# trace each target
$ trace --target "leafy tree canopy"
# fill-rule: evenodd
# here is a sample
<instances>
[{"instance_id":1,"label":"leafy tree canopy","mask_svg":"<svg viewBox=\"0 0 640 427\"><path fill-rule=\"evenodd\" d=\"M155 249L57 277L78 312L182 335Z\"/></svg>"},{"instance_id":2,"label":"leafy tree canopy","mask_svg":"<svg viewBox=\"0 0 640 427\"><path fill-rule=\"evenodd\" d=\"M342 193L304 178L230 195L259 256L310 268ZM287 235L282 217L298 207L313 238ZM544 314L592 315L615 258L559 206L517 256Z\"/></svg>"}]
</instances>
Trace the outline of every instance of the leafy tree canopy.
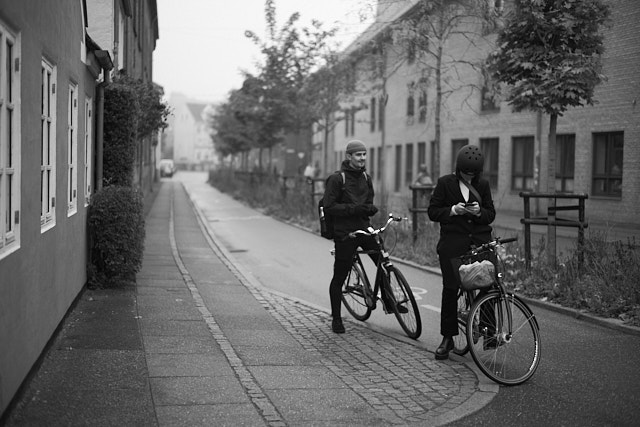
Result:
<instances>
[{"instance_id":1,"label":"leafy tree canopy","mask_svg":"<svg viewBox=\"0 0 640 427\"><path fill-rule=\"evenodd\" d=\"M603 37L598 30L609 18L609 7L600 0L515 0L515 9L507 18L506 25L498 35L497 48L488 59L489 71L497 81L508 85L506 99L516 112L528 109L545 112L550 115L560 115L570 107L593 104L594 87L605 78L601 73L601 56L603 52Z\"/></svg>"}]
</instances>

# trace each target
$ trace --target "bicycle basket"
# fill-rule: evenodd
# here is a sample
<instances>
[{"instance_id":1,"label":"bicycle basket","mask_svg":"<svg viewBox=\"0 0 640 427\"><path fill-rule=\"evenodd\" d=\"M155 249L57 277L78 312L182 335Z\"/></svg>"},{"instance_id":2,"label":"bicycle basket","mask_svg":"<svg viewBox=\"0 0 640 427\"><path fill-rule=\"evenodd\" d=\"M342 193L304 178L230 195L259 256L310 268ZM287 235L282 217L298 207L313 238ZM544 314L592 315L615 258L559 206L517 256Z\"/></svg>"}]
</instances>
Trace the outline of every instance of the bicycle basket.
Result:
<instances>
[{"instance_id":1,"label":"bicycle basket","mask_svg":"<svg viewBox=\"0 0 640 427\"><path fill-rule=\"evenodd\" d=\"M453 267L454 273L460 287L466 291L489 288L496 283L496 267L497 257L493 251L485 251L475 255L465 255L453 258L451 261Z\"/></svg>"}]
</instances>

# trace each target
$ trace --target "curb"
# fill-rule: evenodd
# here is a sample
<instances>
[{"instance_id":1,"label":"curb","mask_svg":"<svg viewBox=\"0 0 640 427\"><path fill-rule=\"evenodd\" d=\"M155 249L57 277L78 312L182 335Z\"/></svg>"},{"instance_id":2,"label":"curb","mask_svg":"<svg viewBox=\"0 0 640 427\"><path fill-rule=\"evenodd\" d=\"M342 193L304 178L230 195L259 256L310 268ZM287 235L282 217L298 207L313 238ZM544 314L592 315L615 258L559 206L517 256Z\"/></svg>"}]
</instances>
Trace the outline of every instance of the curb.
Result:
<instances>
[{"instance_id":1,"label":"curb","mask_svg":"<svg viewBox=\"0 0 640 427\"><path fill-rule=\"evenodd\" d=\"M580 320L632 335L640 336L640 327L623 324L621 320L600 317L581 310L565 307L554 303L543 301L525 296L521 294L516 294L528 304L542 308ZM395 262L409 266L434 274L442 276L439 268L421 265L414 262L391 256L391 259ZM313 230L290 221L270 216L277 220L305 231L316 234Z\"/></svg>"}]
</instances>

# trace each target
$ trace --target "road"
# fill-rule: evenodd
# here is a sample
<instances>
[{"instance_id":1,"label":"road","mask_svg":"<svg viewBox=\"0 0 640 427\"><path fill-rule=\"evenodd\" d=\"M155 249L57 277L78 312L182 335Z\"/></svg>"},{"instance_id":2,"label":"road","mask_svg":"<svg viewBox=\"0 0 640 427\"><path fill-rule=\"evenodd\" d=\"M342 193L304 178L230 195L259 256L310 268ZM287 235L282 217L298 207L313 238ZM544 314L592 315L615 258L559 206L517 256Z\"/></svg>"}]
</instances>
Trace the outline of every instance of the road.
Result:
<instances>
[{"instance_id":1,"label":"road","mask_svg":"<svg viewBox=\"0 0 640 427\"><path fill-rule=\"evenodd\" d=\"M589 323L538 307L533 307L541 328L542 340L542 362L534 377L523 385L515 387L500 387L495 399L477 412L451 424L457 426L493 425L600 426L637 425L640 414L640 362L640 337ZM328 286L333 261L330 252L332 243L316 235L268 217L203 184L207 174L179 172L173 179L182 181L219 241L231 252L238 263L264 286L329 310ZM420 301L424 333L417 342L433 352L439 343L440 276L421 269L399 265ZM403 333L394 318L376 310L368 323L390 335L399 336Z\"/></svg>"}]
</instances>

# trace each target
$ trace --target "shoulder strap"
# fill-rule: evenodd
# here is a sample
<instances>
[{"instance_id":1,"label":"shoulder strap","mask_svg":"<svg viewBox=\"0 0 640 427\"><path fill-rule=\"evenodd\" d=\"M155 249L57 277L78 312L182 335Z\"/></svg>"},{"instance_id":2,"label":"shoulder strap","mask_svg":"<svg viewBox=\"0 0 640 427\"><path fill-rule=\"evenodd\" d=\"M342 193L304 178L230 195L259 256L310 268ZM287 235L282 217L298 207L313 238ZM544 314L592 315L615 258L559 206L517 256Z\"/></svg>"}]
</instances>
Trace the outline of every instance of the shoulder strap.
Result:
<instances>
[{"instance_id":1,"label":"shoulder strap","mask_svg":"<svg viewBox=\"0 0 640 427\"><path fill-rule=\"evenodd\" d=\"M460 181L464 184L475 197L478 201L481 206L482 204L482 199L481 197L475 188L463 178L461 177L459 177Z\"/></svg>"}]
</instances>

